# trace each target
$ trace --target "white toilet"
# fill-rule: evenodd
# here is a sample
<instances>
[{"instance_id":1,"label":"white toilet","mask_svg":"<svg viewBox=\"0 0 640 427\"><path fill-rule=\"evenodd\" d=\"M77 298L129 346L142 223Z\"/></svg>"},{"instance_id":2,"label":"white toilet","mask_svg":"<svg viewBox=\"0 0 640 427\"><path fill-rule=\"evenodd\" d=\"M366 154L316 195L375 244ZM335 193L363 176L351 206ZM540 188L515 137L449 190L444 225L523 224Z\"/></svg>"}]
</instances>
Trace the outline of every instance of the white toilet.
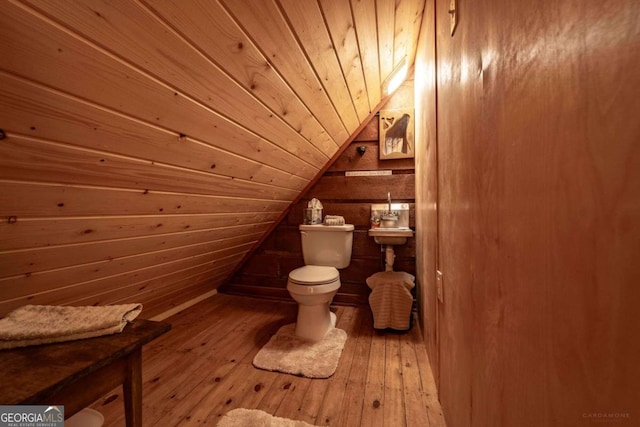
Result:
<instances>
[{"instance_id":1,"label":"white toilet","mask_svg":"<svg viewBox=\"0 0 640 427\"><path fill-rule=\"evenodd\" d=\"M346 268L350 263L352 248L354 226L350 224L343 225L299 225L305 266L291 271L288 279L287 288L292 297L298 304L298 312L295 333L299 337L313 341L321 340L331 328L335 327L335 314L330 311L329 306L334 296L341 285L338 268Z\"/></svg>"}]
</instances>

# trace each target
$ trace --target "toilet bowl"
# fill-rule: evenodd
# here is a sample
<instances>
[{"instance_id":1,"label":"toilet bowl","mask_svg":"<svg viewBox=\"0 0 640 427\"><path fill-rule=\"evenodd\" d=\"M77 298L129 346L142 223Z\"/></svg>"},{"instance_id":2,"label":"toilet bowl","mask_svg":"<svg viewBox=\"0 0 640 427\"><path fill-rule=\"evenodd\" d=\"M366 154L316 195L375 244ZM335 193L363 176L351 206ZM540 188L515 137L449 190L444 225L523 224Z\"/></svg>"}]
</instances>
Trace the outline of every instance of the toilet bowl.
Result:
<instances>
[{"instance_id":1,"label":"toilet bowl","mask_svg":"<svg viewBox=\"0 0 640 427\"><path fill-rule=\"evenodd\" d=\"M295 330L295 334L302 338L313 341L321 340L331 328L335 327L336 315L330 311L329 306L341 285L338 271L335 267L321 266L305 266L292 271L289 275L287 289L292 297L298 304L298 311Z\"/></svg>"},{"instance_id":2,"label":"toilet bowl","mask_svg":"<svg viewBox=\"0 0 640 427\"><path fill-rule=\"evenodd\" d=\"M295 334L304 339L312 341L321 340L329 330L335 327L337 317L330 310L330 305L333 299L341 285L338 269L347 267L350 263L354 225L349 224L344 225L300 225L304 260L306 265L290 272L287 283L287 289L292 297L298 304L298 311L295 329Z\"/></svg>"}]
</instances>

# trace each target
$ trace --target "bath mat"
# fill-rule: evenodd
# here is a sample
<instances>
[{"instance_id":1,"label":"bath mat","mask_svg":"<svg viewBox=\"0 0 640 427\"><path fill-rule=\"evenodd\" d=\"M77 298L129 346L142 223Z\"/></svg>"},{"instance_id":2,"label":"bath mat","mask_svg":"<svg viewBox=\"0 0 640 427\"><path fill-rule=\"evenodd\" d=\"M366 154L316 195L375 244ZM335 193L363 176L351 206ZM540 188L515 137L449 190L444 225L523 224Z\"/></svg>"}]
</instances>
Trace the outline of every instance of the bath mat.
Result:
<instances>
[{"instance_id":1,"label":"bath mat","mask_svg":"<svg viewBox=\"0 0 640 427\"><path fill-rule=\"evenodd\" d=\"M299 421L273 416L261 410L239 408L228 412L223 416L217 424L217 427L244 427L249 426L262 427L315 427L303 421Z\"/></svg>"},{"instance_id":2,"label":"bath mat","mask_svg":"<svg viewBox=\"0 0 640 427\"><path fill-rule=\"evenodd\" d=\"M275 371L312 378L329 378L335 371L346 341L347 335L345 331L337 328L332 328L322 340L315 342L310 342L295 336L295 324L290 324L282 327L256 355L253 360L253 365L258 368L271 371Z\"/></svg>"}]
</instances>

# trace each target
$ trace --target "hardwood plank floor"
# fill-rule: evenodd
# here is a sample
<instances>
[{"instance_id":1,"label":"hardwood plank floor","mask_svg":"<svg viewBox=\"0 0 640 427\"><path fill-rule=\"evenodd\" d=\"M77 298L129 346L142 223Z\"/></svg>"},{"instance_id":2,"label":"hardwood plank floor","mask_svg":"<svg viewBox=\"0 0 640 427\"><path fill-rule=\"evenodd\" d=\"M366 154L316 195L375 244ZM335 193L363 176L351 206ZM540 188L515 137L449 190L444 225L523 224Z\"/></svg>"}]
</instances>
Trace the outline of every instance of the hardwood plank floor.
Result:
<instances>
[{"instance_id":1,"label":"hardwood plank floor","mask_svg":"<svg viewBox=\"0 0 640 427\"><path fill-rule=\"evenodd\" d=\"M337 326L347 332L348 338L335 374L330 379L311 379L256 369L252 365L253 358L258 351L281 326L295 322L297 305L293 303L219 294L167 319L173 330L143 348L143 425L164 427L177 426L214 426L223 414L235 408L256 408L280 417L304 421L311 424L336 426L441 427L445 425L426 351L416 321L412 330L404 333L374 331L369 307L336 306L331 308L337 315ZM121 389L116 389L91 406L105 415L105 427L125 425Z\"/></svg>"}]
</instances>

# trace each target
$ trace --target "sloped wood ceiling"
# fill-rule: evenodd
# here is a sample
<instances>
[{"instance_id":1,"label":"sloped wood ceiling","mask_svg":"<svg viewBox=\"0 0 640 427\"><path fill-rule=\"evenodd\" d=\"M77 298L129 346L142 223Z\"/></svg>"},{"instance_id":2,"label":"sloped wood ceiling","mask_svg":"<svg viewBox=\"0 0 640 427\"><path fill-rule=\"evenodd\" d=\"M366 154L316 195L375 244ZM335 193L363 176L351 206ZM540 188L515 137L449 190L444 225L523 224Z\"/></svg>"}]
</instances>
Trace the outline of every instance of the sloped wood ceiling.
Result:
<instances>
[{"instance_id":1,"label":"sloped wood ceiling","mask_svg":"<svg viewBox=\"0 0 640 427\"><path fill-rule=\"evenodd\" d=\"M0 130L0 315L24 304L99 304L142 301L147 318L217 287L382 100L382 82L404 58L412 64L425 0L219 0L64 0L0 1Z\"/></svg>"}]
</instances>

